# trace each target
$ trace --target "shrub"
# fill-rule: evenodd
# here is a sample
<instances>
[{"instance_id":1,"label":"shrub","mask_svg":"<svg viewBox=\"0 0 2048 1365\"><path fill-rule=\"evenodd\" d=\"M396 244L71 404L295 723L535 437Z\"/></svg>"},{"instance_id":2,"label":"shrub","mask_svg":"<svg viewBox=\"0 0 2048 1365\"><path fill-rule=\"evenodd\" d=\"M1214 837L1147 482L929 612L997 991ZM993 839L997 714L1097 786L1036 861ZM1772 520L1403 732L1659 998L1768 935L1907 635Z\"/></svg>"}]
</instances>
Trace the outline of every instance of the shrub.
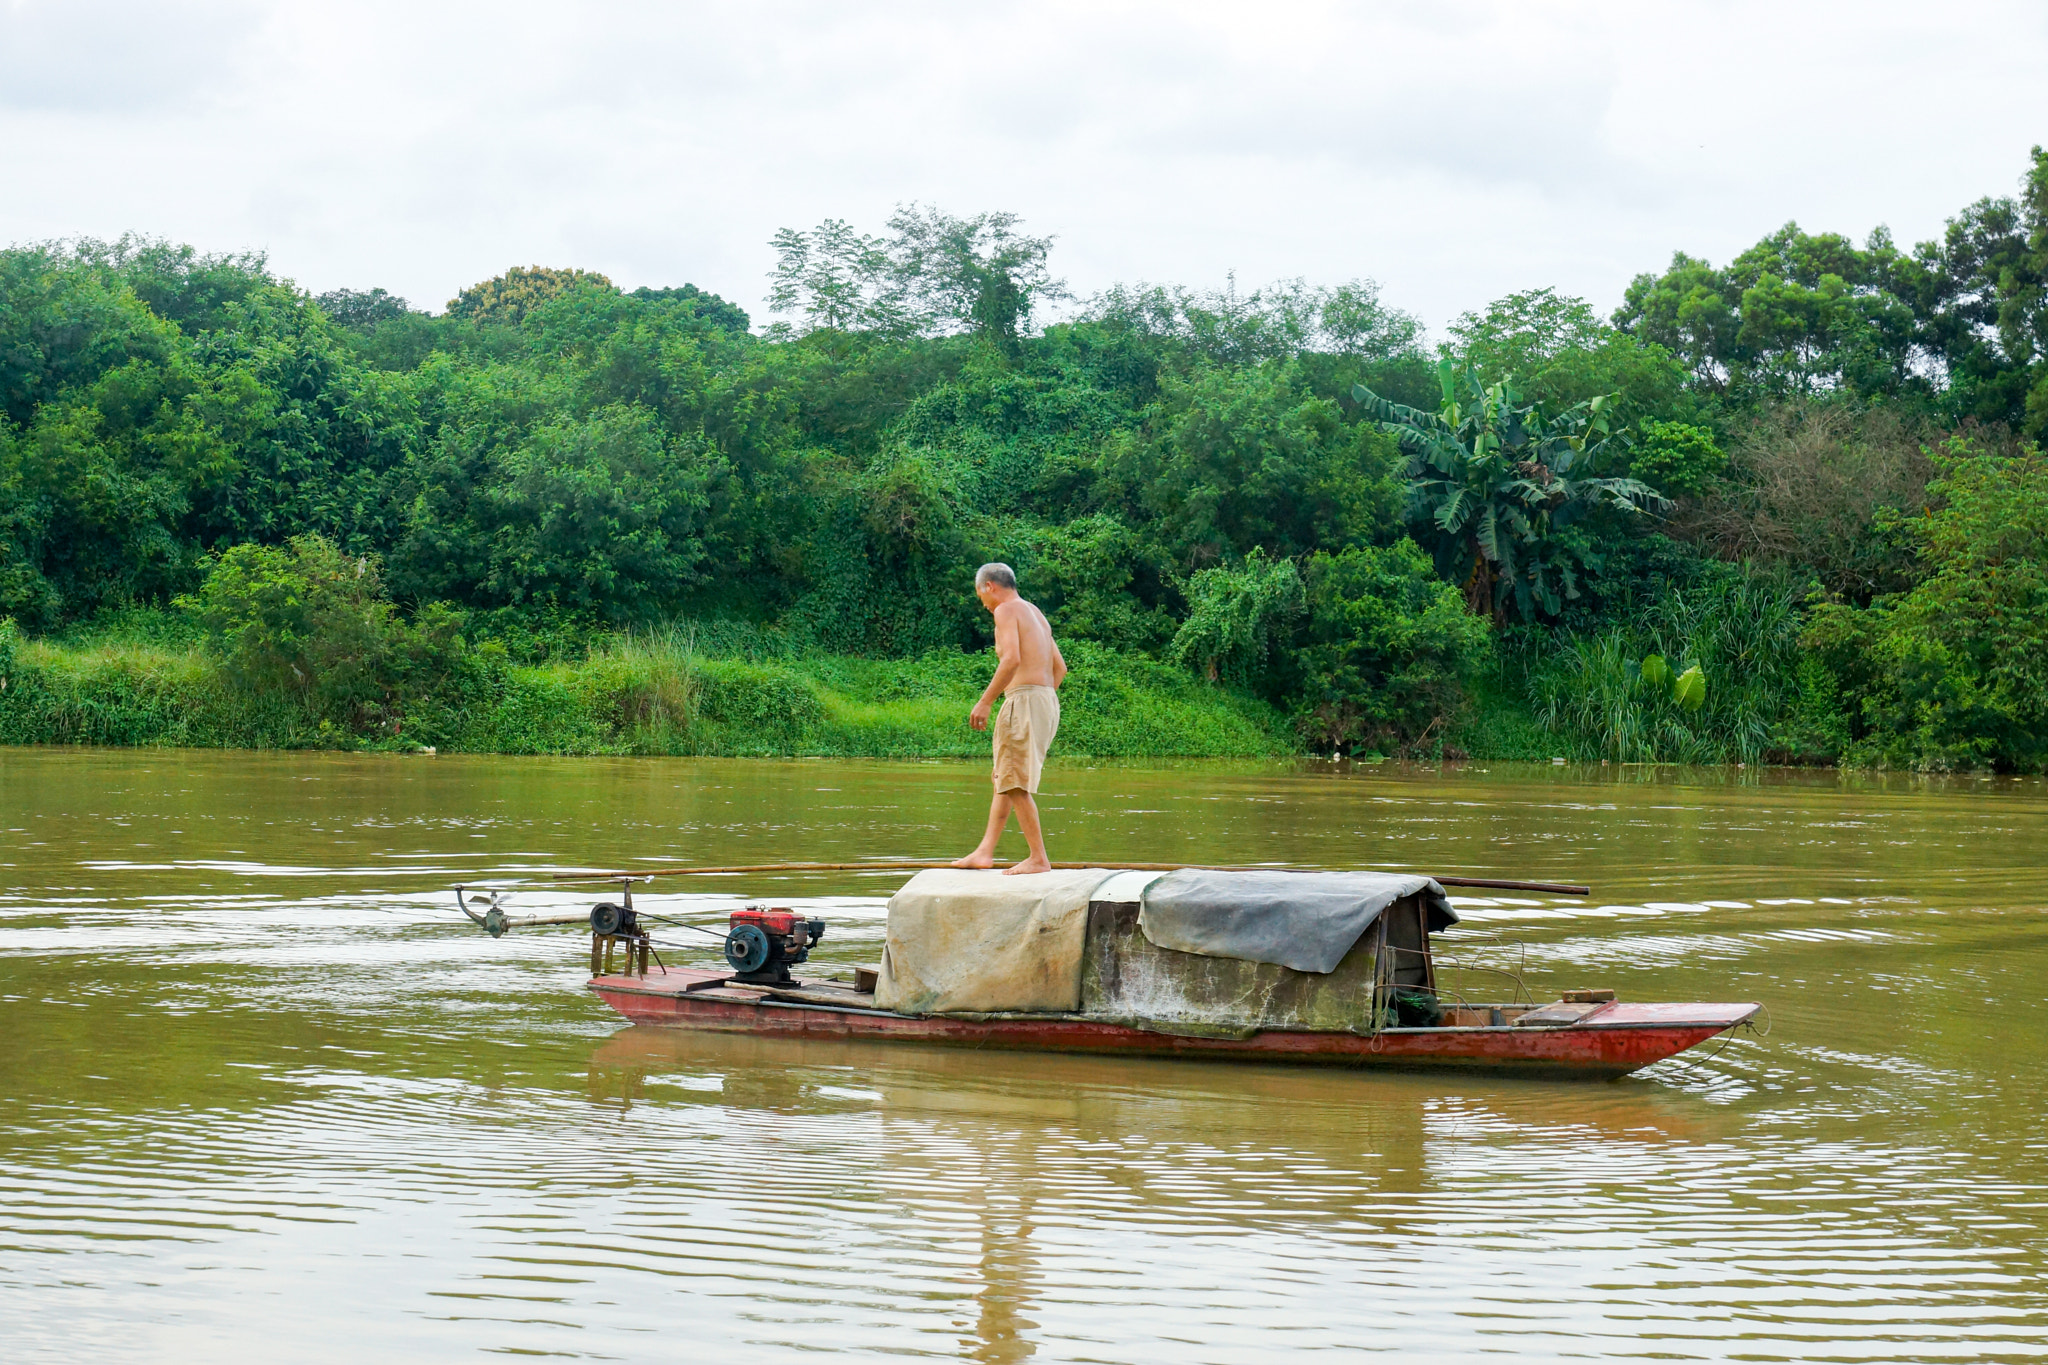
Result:
<instances>
[{"instance_id":1,"label":"shrub","mask_svg":"<svg viewBox=\"0 0 2048 1365\"><path fill-rule=\"evenodd\" d=\"M1314 748L1382 743L1388 747L1426 736L1459 707L1463 684L1481 668L1491 651L1488 622L1467 610L1460 591L1436 578L1428 558L1410 539L1385 547L1359 547L1334 555L1319 552L1307 561L1303 574L1307 619L1293 659L1298 673L1297 727Z\"/></svg>"},{"instance_id":2,"label":"shrub","mask_svg":"<svg viewBox=\"0 0 2048 1365\"><path fill-rule=\"evenodd\" d=\"M1190 611L1169 645L1168 657L1214 682L1224 679L1241 686L1266 683L1277 655L1284 650L1305 605L1301 574L1292 560L1272 560L1256 547L1240 565L1201 570L1192 575L1186 588Z\"/></svg>"},{"instance_id":3,"label":"shrub","mask_svg":"<svg viewBox=\"0 0 2048 1365\"><path fill-rule=\"evenodd\" d=\"M1666 494L1697 497L1726 472L1727 460L1710 429L1685 423L1647 420L1638 425L1639 440L1630 458L1630 474Z\"/></svg>"},{"instance_id":4,"label":"shrub","mask_svg":"<svg viewBox=\"0 0 2048 1365\"><path fill-rule=\"evenodd\" d=\"M378 564L370 557L348 557L322 536L297 536L282 548L245 543L228 549L213 563L197 596L188 600L236 679L254 692L296 695L315 715L355 728L397 718L406 697L434 690L460 661L463 651L460 614L435 603L421 608L410 621L402 620L384 597Z\"/></svg>"}]
</instances>

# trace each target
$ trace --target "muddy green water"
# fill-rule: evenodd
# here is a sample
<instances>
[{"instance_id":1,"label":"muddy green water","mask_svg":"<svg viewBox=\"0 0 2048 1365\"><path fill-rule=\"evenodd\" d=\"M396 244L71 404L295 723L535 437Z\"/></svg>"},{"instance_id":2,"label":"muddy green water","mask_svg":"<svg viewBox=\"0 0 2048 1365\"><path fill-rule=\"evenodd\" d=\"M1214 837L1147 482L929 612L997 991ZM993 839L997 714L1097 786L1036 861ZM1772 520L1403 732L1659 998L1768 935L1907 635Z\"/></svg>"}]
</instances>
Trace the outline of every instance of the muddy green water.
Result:
<instances>
[{"instance_id":1,"label":"muddy green water","mask_svg":"<svg viewBox=\"0 0 2048 1365\"><path fill-rule=\"evenodd\" d=\"M1392 1352L1410 1360L2034 1360L2048 1354L2048 1141L2041 1114L2048 1075L2048 787L2030 783L1500 768L1418 772L1303 766L1057 767L1046 818L1056 857L1388 866L1591 882L1595 897L1461 897L1473 966L1522 967L1535 992L1607 984L1631 999L1761 999L1774 1031L1610 1085L1545 1083L771 1042L625 1027L582 988L586 939L551 929L491 941L455 918L449 884L574 866L936 855L972 842L987 800L979 770L943 765L12 751L0 756L0 1356L10 1361L433 1360L516 1353L610 1360L789 1360L801 1352L980 1360L1238 1362L1292 1353ZM666 887L649 908L708 925L745 893L819 907L828 965L875 959L890 875ZM589 903L566 891L526 898L534 911Z\"/></svg>"}]
</instances>

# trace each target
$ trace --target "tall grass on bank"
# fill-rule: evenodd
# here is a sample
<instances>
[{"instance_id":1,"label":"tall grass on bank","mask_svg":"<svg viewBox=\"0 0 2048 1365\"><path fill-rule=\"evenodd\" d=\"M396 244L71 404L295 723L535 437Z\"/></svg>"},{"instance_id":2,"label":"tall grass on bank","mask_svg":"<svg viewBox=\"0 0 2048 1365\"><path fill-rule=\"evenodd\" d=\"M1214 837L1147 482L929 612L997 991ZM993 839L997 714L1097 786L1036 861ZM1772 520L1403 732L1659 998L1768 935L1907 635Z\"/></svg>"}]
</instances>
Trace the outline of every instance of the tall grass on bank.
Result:
<instances>
[{"instance_id":1,"label":"tall grass on bank","mask_svg":"<svg viewBox=\"0 0 2048 1365\"><path fill-rule=\"evenodd\" d=\"M0 743L277 748L320 747L348 737L322 731L319 720L289 698L254 694L233 685L215 662L196 645L115 639L80 645L16 638L10 622L0 622Z\"/></svg>"},{"instance_id":2,"label":"tall grass on bank","mask_svg":"<svg viewBox=\"0 0 2048 1365\"><path fill-rule=\"evenodd\" d=\"M1766 571L1731 567L1685 587L1673 589L1623 623L1598 633L1566 634L1522 645L1527 693L1537 720L1555 735L1561 751L1579 759L1688 764L1755 763L1789 756L1788 725L1799 713L1802 696L1800 630L1805 587L1789 577ZM1643 677L1642 660L1653 654L1667 661L1673 674L1698 664L1708 678L1705 704L1691 711L1674 701L1668 688Z\"/></svg>"},{"instance_id":3,"label":"tall grass on bank","mask_svg":"<svg viewBox=\"0 0 2048 1365\"><path fill-rule=\"evenodd\" d=\"M627 633L596 642L582 659L520 666L489 649L471 651L441 689L409 700L395 722L357 733L316 714L301 695L250 690L198 643L155 643L148 632L125 632L96 640L23 640L0 624L0 743L276 748L389 748L525 754L652 754L717 756L980 757L988 753L988 735L968 728L967 714L994 667L994 655L945 652L902 661L819 656L779 660L708 656L687 627ZM1284 715L1258 699L1199 681L1179 669L1077 641L1067 652L1073 671L1064 689L1059 751L1073 757L1256 757L1297 751Z\"/></svg>"}]
</instances>

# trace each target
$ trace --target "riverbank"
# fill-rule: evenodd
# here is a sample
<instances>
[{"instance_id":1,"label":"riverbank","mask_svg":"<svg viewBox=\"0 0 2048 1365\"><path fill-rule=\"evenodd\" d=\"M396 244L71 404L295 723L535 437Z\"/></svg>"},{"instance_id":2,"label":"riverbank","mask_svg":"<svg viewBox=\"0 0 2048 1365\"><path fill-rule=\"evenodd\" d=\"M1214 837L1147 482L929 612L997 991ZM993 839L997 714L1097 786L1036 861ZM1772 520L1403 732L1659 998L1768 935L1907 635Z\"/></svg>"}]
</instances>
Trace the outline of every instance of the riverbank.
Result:
<instances>
[{"instance_id":1,"label":"riverbank","mask_svg":"<svg viewBox=\"0 0 2048 1365\"><path fill-rule=\"evenodd\" d=\"M130 637L93 640L16 639L0 655L0 743L268 749L409 750L516 754L721 756L984 757L988 736L969 730L965 715L993 668L993 654L936 653L909 661L830 656L769 661L708 657L659 638L620 637L573 661L521 665L490 651L476 651L434 688L373 712L324 716L304 696L245 687L198 642ZM1263 757L1300 752L1287 716L1260 700L1198 681L1180 669L1078 642L1067 649L1074 671L1062 692L1061 750L1073 757Z\"/></svg>"}]
</instances>

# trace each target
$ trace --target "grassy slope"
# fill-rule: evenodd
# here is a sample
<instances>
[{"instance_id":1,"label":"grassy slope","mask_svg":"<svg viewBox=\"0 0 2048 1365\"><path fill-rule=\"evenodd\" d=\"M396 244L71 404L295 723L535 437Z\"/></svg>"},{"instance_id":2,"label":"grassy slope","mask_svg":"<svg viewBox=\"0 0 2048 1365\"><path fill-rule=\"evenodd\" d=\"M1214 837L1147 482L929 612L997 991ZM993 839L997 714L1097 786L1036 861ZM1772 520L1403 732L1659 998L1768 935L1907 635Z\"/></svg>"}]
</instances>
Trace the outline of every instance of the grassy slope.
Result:
<instances>
[{"instance_id":1,"label":"grassy slope","mask_svg":"<svg viewBox=\"0 0 2048 1365\"><path fill-rule=\"evenodd\" d=\"M291 698L255 696L236 686L204 651L186 641L127 638L92 642L24 641L14 651L0 696L0 742L272 748L434 746L475 752L976 757L986 754L988 738L967 728L965 714L989 675L993 656L939 655L896 661L829 657L765 663L698 657L653 644L624 641L577 664L475 668L460 688L410 706L396 732L355 733L312 716ZM1261 702L1199 683L1178 670L1079 644L1068 651L1074 671L1063 691L1062 751L1074 757L1249 756L1291 753L1297 748L1283 715Z\"/></svg>"}]
</instances>

